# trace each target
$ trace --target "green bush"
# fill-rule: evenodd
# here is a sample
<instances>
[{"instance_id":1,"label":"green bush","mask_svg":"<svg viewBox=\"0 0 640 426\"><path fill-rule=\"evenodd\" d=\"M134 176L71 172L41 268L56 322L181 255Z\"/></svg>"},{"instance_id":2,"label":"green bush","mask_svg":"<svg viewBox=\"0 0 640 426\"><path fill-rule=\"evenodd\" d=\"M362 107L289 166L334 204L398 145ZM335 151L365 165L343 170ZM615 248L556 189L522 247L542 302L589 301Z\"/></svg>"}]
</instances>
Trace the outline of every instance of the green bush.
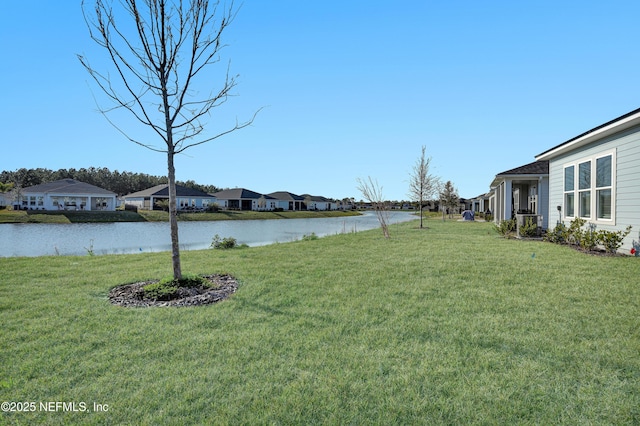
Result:
<instances>
[{"instance_id":1,"label":"green bush","mask_svg":"<svg viewBox=\"0 0 640 426\"><path fill-rule=\"evenodd\" d=\"M529 238L534 237L538 235L538 230L537 221L530 217L526 219L524 224L520 226L519 232L521 237Z\"/></svg>"},{"instance_id":2,"label":"green bush","mask_svg":"<svg viewBox=\"0 0 640 426\"><path fill-rule=\"evenodd\" d=\"M156 300L171 300L176 294L180 287L187 288L203 286L208 287L210 286L210 282L203 277L189 273L178 280L173 279L173 277L164 278L158 282L145 285L143 289L145 297Z\"/></svg>"},{"instance_id":3,"label":"green bush","mask_svg":"<svg viewBox=\"0 0 640 426\"><path fill-rule=\"evenodd\" d=\"M609 253L615 253L620 248L625 237L631 232L632 226L628 226L624 231L608 231L602 230L598 232L599 242L604 246L605 250Z\"/></svg>"},{"instance_id":4,"label":"green bush","mask_svg":"<svg viewBox=\"0 0 640 426\"><path fill-rule=\"evenodd\" d=\"M313 232L309 235L303 235L302 240L305 241L310 241L319 239L319 237Z\"/></svg>"},{"instance_id":5,"label":"green bush","mask_svg":"<svg viewBox=\"0 0 640 426\"><path fill-rule=\"evenodd\" d=\"M600 243L600 236L603 231L597 232L595 230L596 226L593 224L589 224L587 229L580 232L579 243L580 247L584 250L589 251L595 250Z\"/></svg>"},{"instance_id":6,"label":"green bush","mask_svg":"<svg viewBox=\"0 0 640 426\"><path fill-rule=\"evenodd\" d=\"M495 228L498 233L504 237L507 238L514 232L515 232L517 223L515 218L513 219L505 220L501 221L498 225L494 225Z\"/></svg>"},{"instance_id":7,"label":"green bush","mask_svg":"<svg viewBox=\"0 0 640 426\"><path fill-rule=\"evenodd\" d=\"M545 241L558 244L566 244L566 237L568 234L568 230L566 226L562 223L558 223L551 231L547 232L544 238Z\"/></svg>"},{"instance_id":8,"label":"green bush","mask_svg":"<svg viewBox=\"0 0 640 426\"><path fill-rule=\"evenodd\" d=\"M143 286L143 289L145 297L156 300L169 300L174 297L178 290L178 286L173 283L173 281L167 282L161 281L159 282L153 283Z\"/></svg>"},{"instance_id":9,"label":"green bush","mask_svg":"<svg viewBox=\"0 0 640 426\"><path fill-rule=\"evenodd\" d=\"M216 249L231 249L235 247L237 243L236 239L232 237L228 237L222 238L217 234L216 234L213 239L210 247Z\"/></svg>"},{"instance_id":10,"label":"green bush","mask_svg":"<svg viewBox=\"0 0 640 426\"><path fill-rule=\"evenodd\" d=\"M583 250L590 251L594 250L601 246L609 253L616 253L621 246L624 239L631 231L632 227L628 226L624 231L612 231L604 230L596 231L596 225L589 223L587 229L581 229L586 224L586 220L580 218L576 218L571 221L569 226L560 223L551 231L546 234L545 241L560 244L566 244L579 246Z\"/></svg>"}]
</instances>

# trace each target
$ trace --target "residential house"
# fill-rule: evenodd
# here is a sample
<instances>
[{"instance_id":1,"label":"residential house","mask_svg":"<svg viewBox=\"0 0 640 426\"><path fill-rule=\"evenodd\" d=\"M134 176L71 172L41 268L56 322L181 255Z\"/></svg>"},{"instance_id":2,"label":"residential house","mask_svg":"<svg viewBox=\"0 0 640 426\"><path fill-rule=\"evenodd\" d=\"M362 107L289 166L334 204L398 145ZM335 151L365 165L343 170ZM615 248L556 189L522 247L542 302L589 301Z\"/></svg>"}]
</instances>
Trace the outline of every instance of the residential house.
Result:
<instances>
[{"instance_id":1,"label":"residential house","mask_svg":"<svg viewBox=\"0 0 640 426\"><path fill-rule=\"evenodd\" d=\"M0 193L0 208L5 208L9 206L11 206L11 202L13 198L12 193Z\"/></svg>"},{"instance_id":2,"label":"residential house","mask_svg":"<svg viewBox=\"0 0 640 426\"><path fill-rule=\"evenodd\" d=\"M129 194L123 197L126 206L134 206L139 209L146 210L150 210L159 209L157 202L168 201L169 197L169 193L168 184L162 184L144 190ZM176 184L176 201L178 210L201 210L206 209L216 201L215 197L201 191Z\"/></svg>"},{"instance_id":3,"label":"residential house","mask_svg":"<svg viewBox=\"0 0 640 426\"><path fill-rule=\"evenodd\" d=\"M490 199L490 193L486 193L477 196L469 200L470 202L470 210L477 213L479 212L484 213L491 211L489 203Z\"/></svg>"},{"instance_id":4,"label":"residential house","mask_svg":"<svg viewBox=\"0 0 640 426\"><path fill-rule=\"evenodd\" d=\"M489 209L493 215L496 223L514 218L518 215L525 215L535 218L539 228L544 229L548 228L549 210L549 162L545 160L540 160L497 174L491 184L491 190L489 198Z\"/></svg>"},{"instance_id":5,"label":"residential house","mask_svg":"<svg viewBox=\"0 0 640 426\"><path fill-rule=\"evenodd\" d=\"M232 210L243 210L266 211L270 211L275 210L277 200L270 196L262 194L243 188L236 188L234 189L228 189L212 194L216 199L216 202L220 208Z\"/></svg>"},{"instance_id":6,"label":"residential house","mask_svg":"<svg viewBox=\"0 0 640 426\"><path fill-rule=\"evenodd\" d=\"M577 217L583 218L598 229L614 231L623 230L631 224L632 232L623 240L622 250L631 250L633 240L640 239L640 109L637 109L577 136L536 156L537 161L549 161L549 189L547 215L565 224Z\"/></svg>"},{"instance_id":7,"label":"residential house","mask_svg":"<svg viewBox=\"0 0 640 426\"><path fill-rule=\"evenodd\" d=\"M266 194L270 197L275 200L275 208L292 211L307 210L307 206L305 203L305 198L299 195L298 195L285 191L272 192L274 193Z\"/></svg>"},{"instance_id":8,"label":"residential house","mask_svg":"<svg viewBox=\"0 0 640 426\"><path fill-rule=\"evenodd\" d=\"M25 188L20 191L20 208L24 210L90 210L115 211L116 205L116 195L115 193L93 185L72 179L63 179L57 181L45 183Z\"/></svg>"},{"instance_id":9,"label":"residential house","mask_svg":"<svg viewBox=\"0 0 640 426\"><path fill-rule=\"evenodd\" d=\"M325 197L321 196L314 196L307 194L301 195L305 200L308 210L320 210L324 211L329 210L337 210L337 203Z\"/></svg>"}]
</instances>

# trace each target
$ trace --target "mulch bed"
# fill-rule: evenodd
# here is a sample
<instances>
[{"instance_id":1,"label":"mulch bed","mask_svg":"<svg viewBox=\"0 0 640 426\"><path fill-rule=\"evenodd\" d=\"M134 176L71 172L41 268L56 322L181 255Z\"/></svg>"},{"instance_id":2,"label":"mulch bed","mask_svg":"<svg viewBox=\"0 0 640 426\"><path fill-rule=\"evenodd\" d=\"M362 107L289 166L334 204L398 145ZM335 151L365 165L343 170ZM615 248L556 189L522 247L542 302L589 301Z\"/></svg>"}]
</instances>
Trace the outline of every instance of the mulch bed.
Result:
<instances>
[{"instance_id":1,"label":"mulch bed","mask_svg":"<svg viewBox=\"0 0 640 426\"><path fill-rule=\"evenodd\" d=\"M229 275L209 275L204 277L212 283L212 287L197 286L188 288L184 287L179 288L175 297L170 300L158 300L146 298L144 295L143 286L151 283L158 282L158 280L133 283L119 286L112 289L109 294L109 300L113 304L125 307L174 307L197 306L212 304L223 300L235 293L238 287L238 283L236 279Z\"/></svg>"}]
</instances>

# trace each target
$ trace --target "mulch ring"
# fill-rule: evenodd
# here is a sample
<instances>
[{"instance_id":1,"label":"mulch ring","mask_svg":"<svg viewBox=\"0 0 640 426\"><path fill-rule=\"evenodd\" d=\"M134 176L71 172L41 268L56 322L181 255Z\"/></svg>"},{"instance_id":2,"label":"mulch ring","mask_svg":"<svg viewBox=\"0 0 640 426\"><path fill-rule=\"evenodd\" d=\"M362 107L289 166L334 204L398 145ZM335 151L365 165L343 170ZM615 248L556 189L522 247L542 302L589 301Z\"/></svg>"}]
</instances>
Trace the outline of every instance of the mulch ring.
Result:
<instances>
[{"instance_id":1,"label":"mulch ring","mask_svg":"<svg viewBox=\"0 0 640 426\"><path fill-rule=\"evenodd\" d=\"M198 286L196 287L180 287L175 296L170 300L157 300L144 297L143 286L153 283L158 282L158 280L153 280L122 285L112 289L109 294L109 299L112 304L127 307L169 307L200 306L215 303L223 300L235 293L238 287L238 283L236 279L229 275L208 275L203 277L212 283L211 287Z\"/></svg>"}]
</instances>

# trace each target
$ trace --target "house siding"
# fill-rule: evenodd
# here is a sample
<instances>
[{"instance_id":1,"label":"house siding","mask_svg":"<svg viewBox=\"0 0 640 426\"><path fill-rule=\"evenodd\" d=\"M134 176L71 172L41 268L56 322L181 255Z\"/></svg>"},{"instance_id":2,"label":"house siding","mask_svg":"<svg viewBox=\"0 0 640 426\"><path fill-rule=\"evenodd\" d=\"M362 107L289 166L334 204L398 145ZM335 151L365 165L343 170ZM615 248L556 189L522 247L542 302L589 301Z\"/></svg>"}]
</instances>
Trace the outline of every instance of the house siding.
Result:
<instances>
[{"instance_id":1,"label":"house siding","mask_svg":"<svg viewBox=\"0 0 640 426\"><path fill-rule=\"evenodd\" d=\"M615 151L615 224L597 223L597 229L601 229L614 231L623 230L629 225L633 227L631 232L623 242L622 251L630 249L634 239L638 241L638 233L640 229L640 125L610 136L575 150L570 153L550 160L549 211L549 217L558 218L557 205L563 205L563 188L564 178L563 165L609 151Z\"/></svg>"}]
</instances>

